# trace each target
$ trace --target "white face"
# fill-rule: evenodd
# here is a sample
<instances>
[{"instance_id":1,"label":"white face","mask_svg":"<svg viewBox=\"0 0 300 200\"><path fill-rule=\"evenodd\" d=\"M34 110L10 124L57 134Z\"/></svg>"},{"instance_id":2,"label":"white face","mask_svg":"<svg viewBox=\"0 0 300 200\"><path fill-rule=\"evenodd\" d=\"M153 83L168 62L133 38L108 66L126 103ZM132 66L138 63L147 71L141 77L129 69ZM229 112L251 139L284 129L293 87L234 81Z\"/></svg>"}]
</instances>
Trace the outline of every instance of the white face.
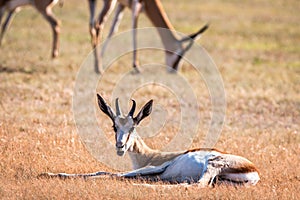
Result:
<instances>
[{"instance_id":1,"label":"white face","mask_svg":"<svg viewBox=\"0 0 300 200\"><path fill-rule=\"evenodd\" d=\"M117 116L114 121L114 129L115 133L116 145L117 155L121 156L125 155L126 151L132 146L133 142L133 138L135 134L135 126L133 118L130 116L125 117Z\"/></svg>"},{"instance_id":2,"label":"white face","mask_svg":"<svg viewBox=\"0 0 300 200\"><path fill-rule=\"evenodd\" d=\"M146 117L149 116L152 110L152 106L153 100L151 100L144 105L138 114L134 117L133 117L135 110L136 104L134 100L132 100L133 103L131 108L127 116L126 117L122 117L121 111L119 108L118 97L116 100L116 111L117 109L116 115L114 112L111 108L99 94L97 94L99 108L103 112L113 121L113 126L115 134L116 145L117 155L122 156L129 150L132 151L135 138L137 137L137 134L135 129L138 124Z\"/></svg>"}]
</instances>

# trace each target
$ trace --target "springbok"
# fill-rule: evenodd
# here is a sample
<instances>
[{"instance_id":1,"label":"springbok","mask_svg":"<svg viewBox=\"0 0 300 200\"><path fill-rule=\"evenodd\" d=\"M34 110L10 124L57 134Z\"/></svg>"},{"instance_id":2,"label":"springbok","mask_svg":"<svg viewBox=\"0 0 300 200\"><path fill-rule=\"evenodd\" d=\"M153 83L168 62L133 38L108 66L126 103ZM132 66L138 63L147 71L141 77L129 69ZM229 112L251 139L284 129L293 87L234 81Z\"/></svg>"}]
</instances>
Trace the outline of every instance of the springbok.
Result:
<instances>
[{"instance_id":1,"label":"springbok","mask_svg":"<svg viewBox=\"0 0 300 200\"><path fill-rule=\"evenodd\" d=\"M167 66L170 67L171 71L177 71L179 62L185 53L186 53L200 34L204 32L208 27L208 25L203 26L199 31L181 39L177 39L174 33L174 29L165 12L160 0L103 0L103 6L97 21L95 23L95 17L96 0L89 0L90 18L90 31L95 60L95 70L98 74L102 72L102 68L98 56L99 58L97 46L100 42L105 22L117 3L117 8L108 37L101 50L100 59L102 59L107 43L117 29L120 21L122 19L124 8L127 7L131 8L132 12L132 23L133 45L133 62L132 64L135 71L139 73L136 48L137 50L137 21L140 13L145 12L147 16L155 27L157 28L158 32L164 46L166 55L165 60Z\"/></svg>"},{"instance_id":2,"label":"springbok","mask_svg":"<svg viewBox=\"0 0 300 200\"><path fill-rule=\"evenodd\" d=\"M120 109L118 99L116 99L116 114L99 94L97 94L98 100L98 104L102 112L109 116L113 123L113 127L115 134L117 156L124 156L127 151L132 161L134 170L126 173L117 173L99 172L87 174L67 174L63 173L57 174L48 173L47 176L64 178L71 177L100 177L106 175L127 178L133 178L154 181L165 181L171 183L196 183L202 186L211 186L215 184L223 184L221 183L236 185L254 185L260 180L258 171L254 164L245 158L238 156L222 152L215 149L202 148L176 152L163 152L152 149L146 145L142 139L137 133L136 128L143 119L151 114L153 100L151 100L143 106L139 113L134 117L136 102L132 100L133 104L128 116L123 116Z\"/></svg>"},{"instance_id":3,"label":"springbok","mask_svg":"<svg viewBox=\"0 0 300 200\"><path fill-rule=\"evenodd\" d=\"M0 0L0 25L2 20L3 14L4 14L6 10L8 13L6 19L1 28L0 41L0 45L1 45L3 37L7 28L7 27L11 20L13 15L16 11L20 9L20 7L27 5L30 5L36 8L43 16L51 26L53 34L53 38L52 51L51 55L53 59L54 58L57 57L59 53L59 40L60 26L58 21L55 17L52 12L52 7L59 1L57 0Z\"/></svg>"}]
</instances>

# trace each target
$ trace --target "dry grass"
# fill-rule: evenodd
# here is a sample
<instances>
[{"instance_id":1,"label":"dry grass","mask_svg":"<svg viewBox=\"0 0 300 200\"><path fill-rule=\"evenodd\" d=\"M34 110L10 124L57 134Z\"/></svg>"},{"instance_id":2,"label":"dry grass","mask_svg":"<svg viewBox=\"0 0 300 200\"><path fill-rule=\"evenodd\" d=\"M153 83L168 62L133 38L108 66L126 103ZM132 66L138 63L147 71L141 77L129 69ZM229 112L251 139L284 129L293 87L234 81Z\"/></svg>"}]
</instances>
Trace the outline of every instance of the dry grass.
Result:
<instances>
[{"instance_id":1,"label":"dry grass","mask_svg":"<svg viewBox=\"0 0 300 200\"><path fill-rule=\"evenodd\" d=\"M56 7L54 11L62 21L61 54L58 60L50 61L51 37L50 28L38 13L31 8L27 8L17 14L0 50L0 193L2 199L129 199L180 199L184 198L199 199L300 199L299 191L300 187L300 136L300 49L299 4L297 0L285 1L281 0L267 1L208 1L190 0L188 5L185 1L164 0L163 3L172 22L178 31L188 33L196 30L198 26L210 20L211 26L200 42L215 60L223 77L227 96L227 110L226 123L216 147L220 149L247 157L255 163L261 172L261 180L256 186L249 188L217 187L210 189L202 189L195 187L179 187L169 188L158 186L151 188L133 185L131 181L108 180L104 179L90 180L57 180L37 179L37 175L45 171L60 172L89 172L109 169L94 159L87 151L77 135L71 108L73 89L77 71L90 50L88 27L87 2L77 1L82 6L76 6L75 1L66 1L63 8ZM126 11L120 30L130 29L130 12ZM147 100L144 94L136 94L139 106ZM126 57L118 64L130 67L130 57ZM140 20L140 27L149 25L148 21L143 15ZM160 96L149 92L156 100L168 105ZM184 64L181 72L189 76L188 65ZM201 138L195 138L193 146L201 145ZM209 105L206 92L202 100L204 105ZM103 127L110 131L109 120ZM150 145L159 146L157 142L149 140ZM142 56L146 61L149 56ZM109 90L104 95L110 96ZM173 108L176 115L178 110Z\"/></svg>"}]
</instances>

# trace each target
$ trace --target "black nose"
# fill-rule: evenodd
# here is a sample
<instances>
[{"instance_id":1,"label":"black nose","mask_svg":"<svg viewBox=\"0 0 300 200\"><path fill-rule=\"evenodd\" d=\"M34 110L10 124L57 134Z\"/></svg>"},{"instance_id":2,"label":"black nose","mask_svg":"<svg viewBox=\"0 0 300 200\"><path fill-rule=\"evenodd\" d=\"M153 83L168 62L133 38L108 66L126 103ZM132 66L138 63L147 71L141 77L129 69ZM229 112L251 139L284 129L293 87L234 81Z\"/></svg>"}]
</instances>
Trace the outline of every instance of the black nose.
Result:
<instances>
[{"instance_id":1,"label":"black nose","mask_svg":"<svg viewBox=\"0 0 300 200\"><path fill-rule=\"evenodd\" d=\"M116 142L116 147L119 148L123 148L125 146L121 143L123 142Z\"/></svg>"}]
</instances>

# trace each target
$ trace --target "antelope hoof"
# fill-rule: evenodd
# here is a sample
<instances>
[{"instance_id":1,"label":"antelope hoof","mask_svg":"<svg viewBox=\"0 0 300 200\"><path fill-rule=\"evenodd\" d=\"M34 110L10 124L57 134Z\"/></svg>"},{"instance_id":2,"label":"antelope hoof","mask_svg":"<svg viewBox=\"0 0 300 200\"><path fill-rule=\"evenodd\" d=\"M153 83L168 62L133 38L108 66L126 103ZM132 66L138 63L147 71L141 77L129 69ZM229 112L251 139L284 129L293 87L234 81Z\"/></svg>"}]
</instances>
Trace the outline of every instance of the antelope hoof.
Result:
<instances>
[{"instance_id":1,"label":"antelope hoof","mask_svg":"<svg viewBox=\"0 0 300 200\"><path fill-rule=\"evenodd\" d=\"M97 66L95 66L95 73L100 75L103 74L103 70Z\"/></svg>"},{"instance_id":2,"label":"antelope hoof","mask_svg":"<svg viewBox=\"0 0 300 200\"><path fill-rule=\"evenodd\" d=\"M141 72L141 70L139 68L137 64L133 64L133 71L130 73L135 74L140 74Z\"/></svg>"},{"instance_id":3,"label":"antelope hoof","mask_svg":"<svg viewBox=\"0 0 300 200\"><path fill-rule=\"evenodd\" d=\"M134 67L131 73L132 74L134 75L139 74L141 73L140 69L136 67Z\"/></svg>"},{"instance_id":4,"label":"antelope hoof","mask_svg":"<svg viewBox=\"0 0 300 200\"><path fill-rule=\"evenodd\" d=\"M56 174L50 173L44 172L46 173L42 173L37 176L37 178L49 178L47 179L57 177L59 176Z\"/></svg>"},{"instance_id":5,"label":"antelope hoof","mask_svg":"<svg viewBox=\"0 0 300 200\"><path fill-rule=\"evenodd\" d=\"M167 67L167 72L171 73L172 74L176 74L178 70L175 68Z\"/></svg>"},{"instance_id":6,"label":"antelope hoof","mask_svg":"<svg viewBox=\"0 0 300 200\"><path fill-rule=\"evenodd\" d=\"M53 52L52 55L52 59L57 58L59 54L59 52L57 50Z\"/></svg>"},{"instance_id":7,"label":"antelope hoof","mask_svg":"<svg viewBox=\"0 0 300 200\"><path fill-rule=\"evenodd\" d=\"M103 74L103 70L99 61L99 60L96 59L94 65L94 70L96 74Z\"/></svg>"}]
</instances>

